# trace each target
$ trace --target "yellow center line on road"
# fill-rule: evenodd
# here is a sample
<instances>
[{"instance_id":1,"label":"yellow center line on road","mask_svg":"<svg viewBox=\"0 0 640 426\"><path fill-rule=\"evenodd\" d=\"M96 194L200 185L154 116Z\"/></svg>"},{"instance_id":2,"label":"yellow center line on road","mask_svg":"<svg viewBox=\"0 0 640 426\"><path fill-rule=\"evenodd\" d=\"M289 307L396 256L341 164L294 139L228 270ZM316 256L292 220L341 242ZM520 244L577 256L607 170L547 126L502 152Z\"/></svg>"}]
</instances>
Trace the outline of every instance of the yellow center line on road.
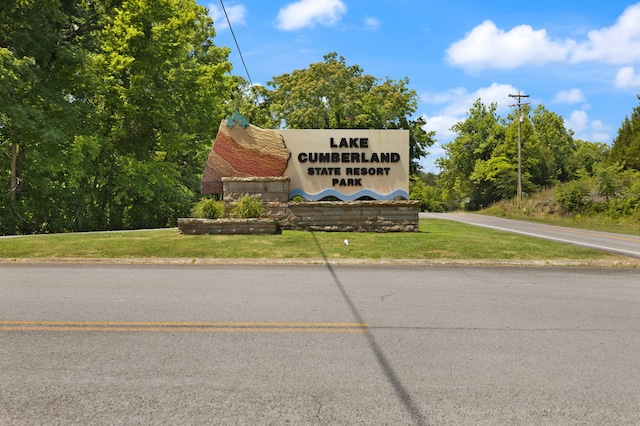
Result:
<instances>
[{"instance_id":1,"label":"yellow center line on road","mask_svg":"<svg viewBox=\"0 0 640 426\"><path fill-rule=\"evenodd\" d=\"M64 331L97 332L178 332L243 333L339 333L364 332L368 330L368 325L360 323L316 323L294 322L123 322L107 321L103 322L91 321L0 321L0 331Z\"/></svg>"}]
</instances>

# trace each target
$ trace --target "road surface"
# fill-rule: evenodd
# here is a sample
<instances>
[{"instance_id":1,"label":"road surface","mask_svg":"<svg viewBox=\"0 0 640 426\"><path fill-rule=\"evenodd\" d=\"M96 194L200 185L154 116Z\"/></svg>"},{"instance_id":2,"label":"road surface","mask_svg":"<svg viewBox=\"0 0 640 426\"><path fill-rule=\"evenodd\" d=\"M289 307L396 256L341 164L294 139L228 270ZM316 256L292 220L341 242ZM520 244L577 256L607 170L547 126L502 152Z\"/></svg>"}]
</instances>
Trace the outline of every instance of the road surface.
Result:
<instances>
[{"instance_id":1,"label":"road surface","mask_svg":"<svg viewBox=\"0 0 640 426\"><path fill-rule=\"evenodd\" d=\"M239 424L362 425L559 424L640 424L640 275L636 269L340 266L324 265L296 266L126 266L0 265L0 425L76 424L121 425Z\"/></svg>"},{"instance_id":2,"label":"road surface","mask_svg":"<svg viewBox=\"0 0 640 426\"><path fill-rule=\"evenodd\" d=\"M420 218L450 220L498 230L565 243L596 249L629 257L640 258L640 236L601 232L580 229L555 226L531 222L507 219L490 216L466 213L420 213Z\"/></svg>"}]
</instances>

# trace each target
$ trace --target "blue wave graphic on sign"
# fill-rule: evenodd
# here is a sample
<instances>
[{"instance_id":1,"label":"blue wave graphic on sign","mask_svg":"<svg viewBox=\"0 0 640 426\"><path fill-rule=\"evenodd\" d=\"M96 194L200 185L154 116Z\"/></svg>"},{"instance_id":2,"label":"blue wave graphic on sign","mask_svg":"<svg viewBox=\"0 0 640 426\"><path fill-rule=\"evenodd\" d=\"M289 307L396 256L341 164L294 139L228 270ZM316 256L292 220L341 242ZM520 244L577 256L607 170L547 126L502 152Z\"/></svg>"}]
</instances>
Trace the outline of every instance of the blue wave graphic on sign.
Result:
<instances>
[{"instance_id":1,"label":"blue wave graphic on sign","mask_svg":"<svg viewBox=\"0 0 640 426\"><path fill-rule=\"evenodd\" d=\"M299 188L296 188L290 191L290 198L296 196L300 196L310 201L317 201L323 198L331 196L335 197L344 201L354 201L362 197L370 197L377 200L383 200L385 201L392 200L397 197L402 197L409 200L409 195L407 191L401 190L397 190L389 194L380 194L368 189L364 189L355 193L348 195L343 194L335 189L328 189L315 194L309 194Z\"/></svg>"}]
</instances>

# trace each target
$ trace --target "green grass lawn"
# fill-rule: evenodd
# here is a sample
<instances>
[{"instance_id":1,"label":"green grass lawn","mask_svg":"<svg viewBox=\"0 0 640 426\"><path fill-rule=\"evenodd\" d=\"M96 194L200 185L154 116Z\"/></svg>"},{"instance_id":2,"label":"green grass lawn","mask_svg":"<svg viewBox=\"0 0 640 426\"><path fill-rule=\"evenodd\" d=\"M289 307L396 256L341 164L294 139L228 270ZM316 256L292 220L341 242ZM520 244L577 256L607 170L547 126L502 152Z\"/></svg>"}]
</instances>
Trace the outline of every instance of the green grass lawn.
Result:
<instances>
[{"instance_id":1,"label":"green grass lawn","mask_svg":"<svg viewBox=\"0 0 640 426\"><path fill-rule=\"evenodd\" d=\"M593 250L476 227L456 222L440 220L421 220L419 233L336 233L293 231L285 231L279 235L251 236L246 235L226 236L191 236L181 235L176 228L163 230L39 235L0 239L0 258L8 259L29 258L157 258L212 259L262 258L277 259L354 259L463 260L560 260L601 261L614 260L623 258ZM348 238L351 246L348 251L343 242Z\"/></svg>"}]
</instances>

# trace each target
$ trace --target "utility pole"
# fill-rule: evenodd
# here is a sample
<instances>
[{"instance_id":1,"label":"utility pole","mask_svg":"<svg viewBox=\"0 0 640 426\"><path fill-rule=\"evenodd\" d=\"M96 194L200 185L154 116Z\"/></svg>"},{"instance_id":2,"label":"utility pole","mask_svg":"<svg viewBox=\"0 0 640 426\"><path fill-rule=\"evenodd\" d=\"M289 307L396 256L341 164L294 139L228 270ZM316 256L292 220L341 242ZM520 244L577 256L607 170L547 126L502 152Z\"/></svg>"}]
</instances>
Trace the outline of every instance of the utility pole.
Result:
<instances>
[{"instance_id":1,"label":"utility pole","mask_svg":"<svg viewBox=\"0 0 640 426\"><path fill-rule=\"evenodd\" d=\"M518 102L515 104L510 105L510 107L518 106L518 173L517 192L516 207L521 210L522 207L522 175L521 134L521 125L524 118L522 114L522 105L526 105L530 102L522 103L521 100L530 96L530 95L521 94L519 90L517 95L509 94L508 96L513 98L517 98Z\"/></svg>"}]
</instances>

